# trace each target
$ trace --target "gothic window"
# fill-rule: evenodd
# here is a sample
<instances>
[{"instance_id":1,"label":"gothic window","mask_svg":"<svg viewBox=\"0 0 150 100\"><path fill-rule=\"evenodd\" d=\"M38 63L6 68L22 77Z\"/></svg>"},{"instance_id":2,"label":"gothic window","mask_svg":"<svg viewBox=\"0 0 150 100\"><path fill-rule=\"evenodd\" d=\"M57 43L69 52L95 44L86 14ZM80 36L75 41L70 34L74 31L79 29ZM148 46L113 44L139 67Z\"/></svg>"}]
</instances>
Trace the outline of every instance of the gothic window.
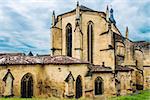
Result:
<instances>
[{"instance_id":1,"label":"gothic window","mask_svg":"<svg viewBox=\"0 0 150 100\"><path fill-rule=\"evenodd\" d=\"M101 77L97 77L95 80L95 95L102 95L104 90L103 91L104 88L103 83L103 79Z\"/></svg>"},{"instance_id":2,"label":"gothic window","mask_svg":"<svg viewBox=\"0 0 150 100\"><path fill-rule=\"evenodd\" d=\"M68 25L67 23L66 30L66 44L67 56L70 56L71 58L72 54L72 27L70 23Z\"/></svg>"},{"instance_id":3,"label":"gothic window","mask_svg":"<svg viewBox=\"0 0 150 100\"><path fill-rule=\"evenodd\" d=\"M89 21L87 29L87 47L88 57L88 61L91 63L93 63L93 22Z\"/></svg>"},{"instance_id":4,"label":"gothic window","mask_svg":"<svg viewBox=\"0 0 150 100\"><path fill-rule=\"evenodd\" d=\"M76 80L76 96L74 97L78 98L82 97L82 80L80 75L79 75Z\"/></svg>"},{"instance_id":5,"label":"gothic window","mask_svg":"<svg viewBox=\"0 0 150 100\"><path fill-rule=\"evenodd\" d=\"M26 98L31 98L33 95L33 79L31 74L29 73L28 73L24 75L21 81L21 97Z\"/></svg>"},{"instance_id":6,"label":"gothic window","mask_svg":"<svg viewBox=\"0 0 150 100\"><path fill-rule=\"evenodd\" d=\"M66 86L66 93L65 91L66 96L71 97L75 96L74 95L74 81L75 81L73 76L71 72L70 72L66 79L65 78Z\"/></svg>"},{"instance_id":7,"label":"gothic window","mask_svg":"<svg viewBox=\"0 0 150 100\"><path fill-rule=\"evenodd\" d=\"M10 73L10 69L9 68L6 74L3 79L4 83L5 81L5 85L4 94L3 95L8 97L9 96L13 96L13 82L14 78L11 72Z\"/></svg>"}]
</instances>

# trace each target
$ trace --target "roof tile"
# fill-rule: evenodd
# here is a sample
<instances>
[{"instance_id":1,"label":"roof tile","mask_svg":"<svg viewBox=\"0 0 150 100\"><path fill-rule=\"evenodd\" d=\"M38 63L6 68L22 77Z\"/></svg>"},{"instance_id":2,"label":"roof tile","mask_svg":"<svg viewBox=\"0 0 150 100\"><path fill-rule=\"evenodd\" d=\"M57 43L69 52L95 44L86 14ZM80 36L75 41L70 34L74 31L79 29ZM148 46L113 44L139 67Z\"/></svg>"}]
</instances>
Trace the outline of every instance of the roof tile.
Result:
<instances>
[{"instance_id":1,"label":"roof tile","mask_svg":"<svg viewBox=\"0 0 150 100\"><path fill-rule=\"evenodd\" d=\"M11 64L9 65L15 64L13 65L18 64L88 64L88 62L84 61L82 61L78 59L72 57L64 56L24 56L20 55L16 56L8 55L3 55L1 56L0 57L0 65Z\"/></svg>"}]
</instances>

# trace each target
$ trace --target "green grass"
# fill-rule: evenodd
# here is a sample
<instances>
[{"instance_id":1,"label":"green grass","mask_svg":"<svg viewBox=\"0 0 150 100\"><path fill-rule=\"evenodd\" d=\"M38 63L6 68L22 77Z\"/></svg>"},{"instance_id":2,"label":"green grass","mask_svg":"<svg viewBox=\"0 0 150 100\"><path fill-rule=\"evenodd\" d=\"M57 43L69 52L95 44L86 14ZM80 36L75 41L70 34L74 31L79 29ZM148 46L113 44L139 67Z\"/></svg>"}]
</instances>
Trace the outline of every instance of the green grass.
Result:
<instances>
[{"instance_id":1,"label":"green grass","mask_svg":"<svg viewBox=\"0 0 150 100\"><path fill-rule=\"evenodd\" d=\"M150 90L143 90L145 91L140 91L140 93L138 94L136 94L124 96L112 97L107 100L150 100ZM0 100L77 100L75 98L73 99L61 99L52 97L50 98L31 98L27 99L23 98L17 98L13 97L15 98L0 98ZM87 98L81 98L78 100L91 100L93 99ZM101 100L97 98L96 100Z\"/></svg>"},{"instance_id":2,"label":"green grass","mask_svg":"<svg viewBox=\"0 0 150 100\"><path fill-rule=\"evenodd\" d=\"M145 91L140 91L140 93L138 94L129 95L125 96L121 96L112 98L109 100L150 100L150 90L143 90Z\"/></svg>"}]
</instances>

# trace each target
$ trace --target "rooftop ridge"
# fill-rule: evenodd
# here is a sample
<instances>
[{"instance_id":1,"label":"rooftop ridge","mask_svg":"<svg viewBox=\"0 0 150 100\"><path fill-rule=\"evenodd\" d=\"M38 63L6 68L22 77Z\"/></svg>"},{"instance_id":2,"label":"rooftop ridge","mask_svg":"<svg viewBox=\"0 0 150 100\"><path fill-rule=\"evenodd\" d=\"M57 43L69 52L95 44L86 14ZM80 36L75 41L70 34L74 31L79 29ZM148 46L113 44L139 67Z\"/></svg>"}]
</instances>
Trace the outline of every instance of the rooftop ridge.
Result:
<instances>
[{"instance_id":1,"label":"rooftop ridge","mask_svg":"<svg viewBox=\"0 0 150 100\"><path fill-rule=\"evenodd\" d=\"M105 14L105 12L101 11L94 10L83 5L80 5L79 7L81 11L85 11L96 12L100 12ZM56 16L61 16L72 12L76 11L76 8L74 8L74 9L61 14L60 14Z\"/></svg>"}]
</instances>

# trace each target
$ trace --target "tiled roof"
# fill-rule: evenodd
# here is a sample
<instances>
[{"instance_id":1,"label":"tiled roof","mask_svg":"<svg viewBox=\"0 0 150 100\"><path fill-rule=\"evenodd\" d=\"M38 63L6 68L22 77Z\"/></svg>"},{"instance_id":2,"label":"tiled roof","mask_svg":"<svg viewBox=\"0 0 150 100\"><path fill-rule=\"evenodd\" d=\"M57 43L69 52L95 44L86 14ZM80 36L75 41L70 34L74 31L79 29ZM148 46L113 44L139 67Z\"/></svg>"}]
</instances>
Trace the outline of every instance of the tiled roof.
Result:
<instances>
[{"instance_id":1,"label":"tiled roof","mask_svg":"<svg viewBox=\"0 0 150 100\"><path fill-rule=\"evenodd\" d=\"M86 11L95 12L99 12L105 14L104 12L100 12L100 11L93 10L85 6L81 5L79 7L81 12L82 11ZM58 15L59 16L69 13L76 11L76 8L68 12Z\"/></svg>"},{"instance_id":2,"label":"tiled roof","mask_svg":"<svg viewBox=\"0 0 150 100\"><path fill-rule=\"evenodd\" d=\"M0 53L0 56L4 55L17 56L24 56L26 54L24 53Z\"/></svg>"},{"instance_id":3,"label":"tiled roof","mask_svg":"<svg viewBox=\"0 0 150 100\"><path fill-rule=\"evenodd\" d=\"M112 72L112 71L111 67L108 67L100 65L92 65L88 68L90 68L91 72Z\"/></svg>"},{"instance_id":4,"label":"tiled roof","mask_svg":"<svg viewBox=\"0 0 150 100\"><path fill-rule=\"evenodd\" d=\"M22 65L35 64L88 64L88 62L84 61L82 61L78 59L72 57L64 56L20 56L22 55L16 56L7 55L3 55L1 56L0 57L0 65L7 65L5 64L12 65L19 65L20 63L20 65L24 64Z\"/></svg>"},{"instance_id":5,"label":"tiled roof","mask_svg":"<svg viewBox=\"0 0 150 100\"><path fill-rule=\"evenodd\" d=\"M82 5L79 6L80 10L85 11L95 11L91 9Z\"/></svg>"},{"instance_id":6,"label":"tiled roof","mask_svg":"<svg viewBox=\"0 0 150 100\"><path fill-rule=\"evenodd\" d=\"M65 56L52 56L50 57L44 57L43 62L44 60L45 65L46 63L59 64L82 64L80 63L88 64L88 62L86 61L82 61L76 58Z\"/></svg>"},{"instance_id":7,"label":"tiled roof","mask_svg":"<svg viewBox=\"0 0 150 100\"><path fill-rule=\"evenodd\" d=\"M132 71L133 69L126 66L117 66L115 70L118 71Z\"/></svg>"},{"instance_id":8,"label":"tiled roof","mask_svg":"<svg viewBox=\"0 0 150 100\"><path fill-rule=\"evenodd\" d=\"M123 36L118 34L114 32L113 32L116 43L118 41L124 43L125 40L125 36L124 38Z\"/></svg>"},{"instance_id":9,"label":"tiled roof","mask_svg":"<svg viewBox=\"0 0 150 100\"><path fill-rule=\"evenodd\" d=\"M135 42L134 43L134 48L137 49L150 49L150 42L142 41L137 41Z\"/></svg>"}]
</instances>

